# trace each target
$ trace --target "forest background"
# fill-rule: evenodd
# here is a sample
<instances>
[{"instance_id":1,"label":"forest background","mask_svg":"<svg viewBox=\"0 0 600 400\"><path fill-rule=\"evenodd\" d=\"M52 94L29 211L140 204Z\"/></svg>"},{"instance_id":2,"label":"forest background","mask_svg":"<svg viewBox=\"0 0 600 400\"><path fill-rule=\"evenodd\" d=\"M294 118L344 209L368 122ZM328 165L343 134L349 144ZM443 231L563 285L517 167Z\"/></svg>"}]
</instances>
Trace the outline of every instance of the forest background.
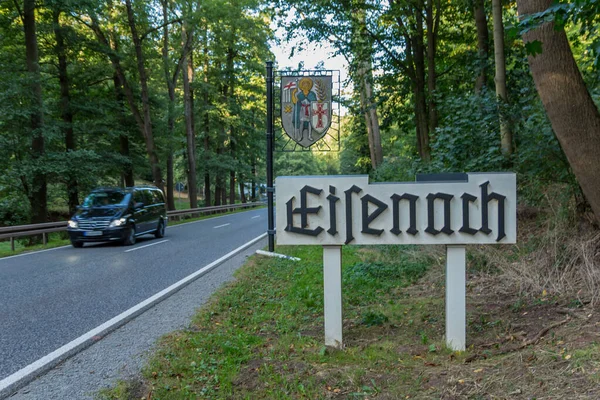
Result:
<instances>
[{"instance_id":1,"label":"forest background","mask_svg":"<svg viewBox=\"0 0 600 400\"><path fill-rule=\"evenodd\" d=\"M265 168L265 61L274 58L268 44L280 40L273 35L276 25L308 50L326 41L349 65L348 88L340 99L348 113L341 118L341 152L276 152L275 175L369 174L374 181L411 181L417 172L517 171L521 203L539 206L554 185L576 215L591 222L600 219L600 183L598 179L600 143L600 73L599 3L594 0L576 0L554 3L547 0L506 1L460 0L393 0L382 2L364 0L314 1L206 0L192 1L2 0L0 8L0 226L66 219L90 189L102 185L132 185L136 182L152 182L166 191L169 209L175 209L174 183L185 182L191 208L257 199ZM301 60L298 69L309 66Z\"/></svg>"}]
</instances>

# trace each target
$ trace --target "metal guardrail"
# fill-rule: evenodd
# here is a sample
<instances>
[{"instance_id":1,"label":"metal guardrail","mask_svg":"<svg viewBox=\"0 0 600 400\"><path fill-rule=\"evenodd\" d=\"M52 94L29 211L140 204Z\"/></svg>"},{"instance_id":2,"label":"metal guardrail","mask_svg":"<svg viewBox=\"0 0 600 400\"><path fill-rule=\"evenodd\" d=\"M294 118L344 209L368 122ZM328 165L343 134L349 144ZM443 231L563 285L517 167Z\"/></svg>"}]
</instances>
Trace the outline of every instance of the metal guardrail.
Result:
<instances>
[{"instance_id":1,"label":"metal guardrail","mask_svg":"<svg viewBox=\"0 0 600 400\"><path fill-rule=\"evenodd\" d=\"M67 221L60 222L56 222L25 225L4 227L0 227L0 240L10 239L11 250L15 251L15 238L36 235L42 235L44 245L48 243L48 233L66 231L67 227ZM192 218L205 214L209 214L247 208L252 208L265 204L262 202L252 202L254 203L233 204L229 205L205 207L201 208L167 211L168 219L180 220L188 215Z\"/></svg>"}]
</instances>

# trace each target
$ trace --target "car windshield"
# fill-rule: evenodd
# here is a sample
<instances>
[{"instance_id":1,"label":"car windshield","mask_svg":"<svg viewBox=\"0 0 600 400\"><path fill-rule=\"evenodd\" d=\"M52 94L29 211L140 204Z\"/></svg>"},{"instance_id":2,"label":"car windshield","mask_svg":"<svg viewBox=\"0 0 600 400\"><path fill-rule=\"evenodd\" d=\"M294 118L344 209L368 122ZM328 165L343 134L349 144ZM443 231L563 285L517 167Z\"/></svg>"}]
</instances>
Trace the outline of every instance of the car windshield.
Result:
<instances>
[{"instance_id":1,"label":"car windshield","mask_svg":"<svg viewBox=\"0 0 600 400\"><path fill-rule=\"evenodd\" d=\"M123 205L127 205L129 201L131 196L129 193L125 193L118 191L110 191L106 192L95 192L86 197L83 203L83 207L97 207L108 206Z\"/></svg>"}]
</instances>

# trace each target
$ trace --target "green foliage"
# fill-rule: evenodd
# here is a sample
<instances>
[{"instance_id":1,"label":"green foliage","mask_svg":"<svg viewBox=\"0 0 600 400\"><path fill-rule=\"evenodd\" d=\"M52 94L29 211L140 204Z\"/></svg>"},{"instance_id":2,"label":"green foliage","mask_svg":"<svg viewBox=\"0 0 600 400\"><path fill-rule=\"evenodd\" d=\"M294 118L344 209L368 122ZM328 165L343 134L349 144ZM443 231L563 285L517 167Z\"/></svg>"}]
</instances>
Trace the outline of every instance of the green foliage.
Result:
<instances>
[{"instance_id":1,"label":"green foliage","mask_svg":"<svg viewBox=\"0 0 600 400\"><path fill-rule=\"evenodd\" d=\"M543 43L538 40L537 40L525 43L525 48L528 55L535 56L542 53L542 44Z\"/></svg>"},{"instance_id":2,"label":"green foliage","mask_svg":"<svg viewBox=\"0 0 600 400\"><path fill-rule=\"evenodd\" d=\"M441 125L436 131L435 141L431 145L434 156L431 167L431 171L452 171L456 172L475 171L488 171L501 170L504 159L498 145L500 135L498 123L498 116L494 93L487 91L478 95L454 95L443 100L440 108L444 110L444 119Z\"/></svg>"},{"instance_id":3,"label":"green foliage","mask_svg":"<svg viewBox=\"0 0 600 400\"><path fill-rule=\"evenodd\" d=\"M541 24L551 22L555 23L555 29L563 29L571 23L578 27L578 36L582 39L588 39L592 40L589 47L590 55L593 58L595 67L600 69L600 30L599 26L600 18L600 3L596 0L563 0L554 2L544 11L523 16L518 25L511 29L510 34L514 36L518 33L522 35L527 32L540 26ZM528 52L529 54L534 55L542 51L539 41L535 46L534 53Z\"/></svg>"},{"instance_id":4,"label":"green foliage","mask_svg":"<svg viewBox=\"0 0 600 400\"><path fill-rule=\"evenodd\" d=\"M23 195L16 191L5 189L0 185L0 226L17 225L27 223L28 219L29 209L27 199L23 197Z\"/></svg>"},{"instance_id":5,"label":"green foliage","mask_svg":"<svg viewBox=\"0 0 600 400\"><path fill-rule=\"evenodd\" d=\"M391 264L380 262L360 262L352 265L344 271L344 277L350 281L360 281L364 282L392 280L397 282L404 280L408 282L412 282L419 278L426 271L426 267L422 263L409 262L402 260L406 262Z\"/></svg>"},{"instance_id":6,"label":"green foliage","mask_svg":"<svg viewBox=\"0 0 600 400\"><path fill-rule=\"evenodd\" d=\"M24 32L17 3L0 3L0 104L0 168L4 173L0 180L0 222L27 223L34 176L43 174L52 190L48 192L48 205L67 203L67 184L76 182L80 198L97 185L121 185L124 171L132 167L134 179L152 181L147 144L133 111L141 110L141 85L132 33L124 4L77 2L63 3L50 1L36 4L36 29L41 73L44 150L41 158L34 159L30 149L35 132L31 131L32 100L31 79L26 72ZM152 122L154 148L151 153L159 159L162 172L167 170L166 161L172 154L175 166L174 175L178 181L186 181L186 147L181 90L181 32L183 19L194 26L191 48L196 73L192 85L195 95L196 146L203 149L198 154L198 183L204 183L204 172L210 174L213 186L217 174L229 189L227 180L233 171L238 181L264 180L264 60L271 58L268 42L273 36L262 1L247 0L230 3L210 1L197 5L169 3L163 17L160 3L147 3L135 0L132 4L135 26L142 41L142 51L147 75L149 111L143 118ZM120 83L110 55L115 55L132 94L129 100L124 86ZM73 149L65 152L65 138L70 129L74 138ZM174 86L174 99L169 99L165 75ZM168 33L165 55L161 54L165 32L162 25ZM59 56L65 56L66 68L60 69ZM58 45L57 31L63 35L62 47ZM109 42L110 48L105 45L102 36ZM64 114L68 111L72 122ZM228 56L234 57L228 65Z\"/></svg>"},{"instance_id":7,"label":"green foliage","mask_svg":"<svg viewBox=\"0 0 600 400\"><path fill-rule=\"evenodd\" d=\"M346 117L343 126L342 148L340 156L340 173L344 175L361 174L367 174L371 169L371 162L369 154L368 139L366 132L366 128L364 125L364 119L357 117Z\"/></svg>"},{"instance_id":8,"label":"green foliage","mask_svg":"<svg viewBox=\"0 0 600 400\"><path fill-rule=\"evenodd\" d=\"M366 306L377 303L377 292L394 290L408 285L419 279L428 269L432 263L427 257L419 256L409 256L403 250L404 246L377 246L382 255L382 259L375 261L365 261L347 262L342 272L343 281L349 288L348 293L345 298L349 304Z\"/></svg>"},{"instance_id":9,"label":"green foliage","mask_svg":"<svg viewBox=\"0 0 600 400\"><path fill-rule=\"evenodd\" d=\"M293 152L276 152L274 156L274 172L275 176L297 176L320 175L334 175L338 174L337 160L328 153L320 153L309 150L302 150Z\"/></svg>"},{"instance_id":10,"label":"green foliage","mask_svg":"<svg viewBox=\"0 0 600 400\"><path fill-rule=\"evenodd\" d=\"M368 326L380 326L389 321L389 318L385 315L384 314L371 311L367 311L362 317L361 324Z\"/></svg>"}]
</instances>

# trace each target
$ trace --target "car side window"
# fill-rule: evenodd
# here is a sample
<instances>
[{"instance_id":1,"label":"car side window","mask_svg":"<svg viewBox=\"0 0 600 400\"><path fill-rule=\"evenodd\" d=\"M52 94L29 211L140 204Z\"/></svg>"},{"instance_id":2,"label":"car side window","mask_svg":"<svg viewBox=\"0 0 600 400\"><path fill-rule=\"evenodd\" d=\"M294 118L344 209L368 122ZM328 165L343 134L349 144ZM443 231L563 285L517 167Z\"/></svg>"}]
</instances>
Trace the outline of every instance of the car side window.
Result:
<instances>
[{"instance_id":1,"label":"car side window","mask_svg":"<svg viewBox=\"0 0 600 400\"><path fill-rule=\"evenodd\" d=\"M151 193L153 193L154 201L155 204L159 204L164 203L164 199L162 194L159 190L155 190Z\"/></svg>"},{"instance_id":2,"label":"car side window","mask_svg":"<svg viewBox=\"0 0 600 400\"><path fill-rule=\"evenodd\" d=\"M148 203L144 197L143 192L140 190L136 190L134 193L134 203L141 203L148 204Z\"/></svg>"},{"instance_id":3,"label":"car side window","mask_svg":"<svg viewBox=\"0 0 600 400\"><path fill-rule=\"evenodd\" d=\"M151 191L147 189L145 189L144 191L143 189L144 197L145 201L143 202L147 205L153 205L155 202Z\"/></svg>"}]
</instances>

